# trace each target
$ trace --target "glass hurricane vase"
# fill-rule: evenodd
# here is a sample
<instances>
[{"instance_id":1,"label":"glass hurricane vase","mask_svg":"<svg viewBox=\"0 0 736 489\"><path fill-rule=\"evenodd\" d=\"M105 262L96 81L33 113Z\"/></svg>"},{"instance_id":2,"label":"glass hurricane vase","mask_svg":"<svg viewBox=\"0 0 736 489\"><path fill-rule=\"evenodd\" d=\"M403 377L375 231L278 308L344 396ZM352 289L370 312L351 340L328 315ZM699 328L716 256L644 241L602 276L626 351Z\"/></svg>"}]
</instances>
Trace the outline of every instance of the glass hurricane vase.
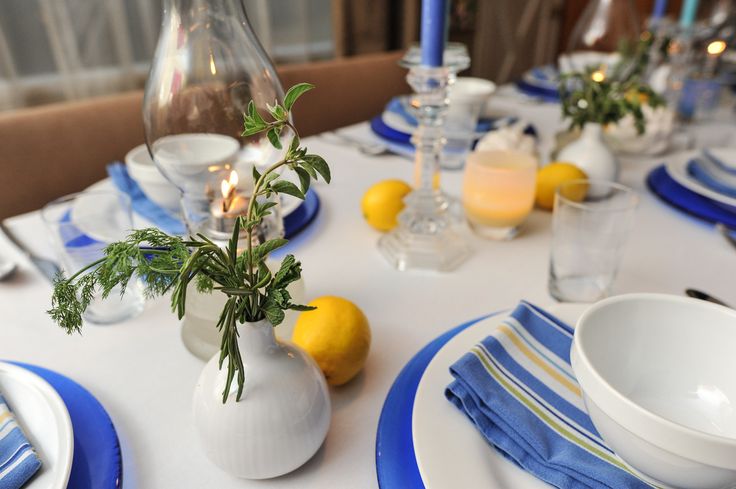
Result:
<instances>
[{"instance_id":1,"label":"glass hurricane vase","mask_svg":"<svg viewBox=\"0 0 736 489\"><path fill-rule=\"evenodd\" d=\"M272 63L261 46L248 21L242 0L165 0L161 30L145 91L143 110L146 142L157 168L182 191L182 213L190 233L201 232L213 238L227 239L232 229L232 216L246 212L244 205L234 205L232 209L223 205L222 181L228 180L231 170L238 170L235 194L247 196L252 182L252 164L262 168L278 160L282 152L273 148L264 134L242 138L244 112L251 99L264 117L267 112L267 105L283 99L283 90Z\"/></svg>"}]
</instances>

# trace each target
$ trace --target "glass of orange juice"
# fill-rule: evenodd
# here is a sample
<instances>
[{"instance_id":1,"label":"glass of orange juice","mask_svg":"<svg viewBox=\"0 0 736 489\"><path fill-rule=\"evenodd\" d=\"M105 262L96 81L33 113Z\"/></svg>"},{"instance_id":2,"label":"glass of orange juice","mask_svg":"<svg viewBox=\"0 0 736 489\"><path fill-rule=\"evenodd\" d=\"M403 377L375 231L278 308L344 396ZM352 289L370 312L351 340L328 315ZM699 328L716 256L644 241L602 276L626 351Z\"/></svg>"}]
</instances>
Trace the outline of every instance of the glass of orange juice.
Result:
<instances>
[{"instance_id":1,"label":"glass of orange juice","mask_svg":"<svg viewBox=\"0 0 736 489\"><path fill-rule=\"evenodd\" d=\"M462 201L468 222L473 230L482 237L498 240L512 239L518 232L519 227L531 212L534 202L537 167L538 163L536 158L528 154L510 150L474 151L467 158L463 182Z\"/></svg>"}]
</instances>

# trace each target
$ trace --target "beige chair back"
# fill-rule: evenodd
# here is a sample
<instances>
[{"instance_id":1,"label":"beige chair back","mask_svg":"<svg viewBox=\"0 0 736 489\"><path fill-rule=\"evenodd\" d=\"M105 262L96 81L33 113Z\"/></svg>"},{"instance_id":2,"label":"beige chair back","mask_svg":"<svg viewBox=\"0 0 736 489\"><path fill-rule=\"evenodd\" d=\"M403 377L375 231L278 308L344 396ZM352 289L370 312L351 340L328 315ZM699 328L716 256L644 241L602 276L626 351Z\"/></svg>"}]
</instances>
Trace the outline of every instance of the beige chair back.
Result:
<instances>
[{"instance_id":1,"label":"beige chair back","mask_svg":"<svg viewBox=\"0 0 736 489\"><path fill-rule=\"evenodd\" d=\"M123 159L127 151L144 141L141 111L142 92L138 91L112 96L19 110L0 114L0 219L37 209L55 198L78 191L105 177L105 164ZM313 83L318 88L299 101L293 115L303 137L331 130L367 119L379 113L390 97L410 91L405 81L406 72L396 64L402 53L383 53L319 62L284 66L277 69L285 89L301 81Z\"/></svg>"}]
</instances>

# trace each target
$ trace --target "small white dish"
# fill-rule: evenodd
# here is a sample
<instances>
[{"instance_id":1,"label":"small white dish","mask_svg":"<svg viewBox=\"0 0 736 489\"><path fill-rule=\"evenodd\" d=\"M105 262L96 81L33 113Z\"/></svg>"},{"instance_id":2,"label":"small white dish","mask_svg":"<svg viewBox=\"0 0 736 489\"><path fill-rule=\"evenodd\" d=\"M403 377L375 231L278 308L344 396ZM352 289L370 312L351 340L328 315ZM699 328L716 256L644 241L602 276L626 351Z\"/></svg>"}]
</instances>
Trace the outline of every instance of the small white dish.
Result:
<instances>
[{"instance_id":1,"label":"small white dish","mask_svg":"<svg viewBox=\"0 0 736 489\"><path fill-rule=\"evenodd\" d=\"M736 208L736 198L730 197L707 187L690 176L687 170L687 166L690 160L696 157L700 156L700 151L689 151L676 154L671 156L666 164L667 173L678 183L684 187L700 195L720 203ZM713 155L728 164L736 164L736 148L716 148L709 150Z\"/></svg>"},{"instance_id":2,"label":"small white dish","mask_svg":"<svg viewBox=\"0 0 736 489\"><path fill-rule=\"evenodd\" d=\"M111 243L125 239L130 231L130 223L125 214L118 211L119 206L123 205L119 202L121 194L111 194L114 188L109 190L96 188L92 190L86 190L78 194L71 205L70 214L71 223L84 234L103 243ZM110 198L105 198L103 194L110 194Z\"/></svg>"},{"instance_id":3,"label":"small white dish","mask_svg":"<svg viewBox=\"0 0 736 489\"><path fill-rule=\"evenodd\" d=\"M445 398L444 391L453 379L448 368L479 342L493 332L508 315L506 311L472 325L449 340L431 360L422 376L416 392L412 416L412 432L415 455L419 471L426 489L436 489L482 487L486 489L503 489L510 488L543 489L549 486L504 458L491 447L468 418ZM574 323L587 306L578 304L560 304L548 308L549 312L570 324Z\"/></svg>"},{"instance_id":4,"label":"small white dish","mask_svg":"<svg viewBox=\"0 0 736 489\"><path fill-rule=\"evenodd\" d=\"M591 306L578 321L571 351L572 368L584 394L585 403L594 425L608 445L623 459L640 472L667 485L697 489L718 489L736 486L736 359L732 351L736 342L736 311L697 299L659 294L626 294L605 299Z\"/></svg>"},{"instance_id":5,"label":"small white dish","mask_svg":"<svg viewBox=\"0 0 736 489\"><path fill-rule=\"evenodd\" d=\"M74 447L72 425L66 406L56 391L44 380L35 374L23 368L0 361L0 391L8 402L18 423L41 459L42 465L38 472L23 489L65 489L71 472Z\"/></svg>"},{"instance_id":6,"label":"small white dish","mask_svg":"<svg viewBox=\"0 0 736 489\"><path fill-rule=\"evenodd\" d=\"M138 184L145 195L152 201L171 213L176 214L180 213L180 199L181 193L179 189L166 179L156 166L151 158L146 145L142 144L134 148L127 153L125 157L125 161L130 177Z\"/></svg>"}]
</instances>

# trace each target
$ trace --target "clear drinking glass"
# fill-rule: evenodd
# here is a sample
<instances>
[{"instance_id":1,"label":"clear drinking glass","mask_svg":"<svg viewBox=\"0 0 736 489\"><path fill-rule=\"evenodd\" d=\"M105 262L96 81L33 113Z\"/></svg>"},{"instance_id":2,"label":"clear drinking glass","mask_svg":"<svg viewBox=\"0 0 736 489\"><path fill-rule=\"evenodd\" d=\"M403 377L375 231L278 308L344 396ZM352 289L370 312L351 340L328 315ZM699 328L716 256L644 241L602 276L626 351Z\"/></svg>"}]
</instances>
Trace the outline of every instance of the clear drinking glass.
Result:
<instances>
[{"instance_id":1,"label":"clear drinking glass","mask_svg":"<svg viewBox=\"0 0 736 489\"><path fill-rule=\"evenodd\" d=\"M461 169L477 135L477 125L481 114L495 89L495 83L484 79L468 77L458 77L455 82L450 88L448 97L449 103L444 125L446 143L443 149L443 156L440 162L441 168L453 170Z\"/></svg>"},{"instance_id":2,"label":"clear drinking glass","mask_svg":"<svg viewBox=\"0 0 736 489\"><path fill-rule=\"evenodd\" d=\"M104 256L103 251L108 244L125 239L133 227L130 197L112 190L106 191L99 190L83 192L62 197L44 206L41 212L42 218L48 229L61 267L67 277L72 275L89 264ZM141 287L135 278L130 281L122 297L120 287L114 288L108 298L103 300L98 294L84 313L84 319L92 323L107 324L119 322L137 315L143 310L144 300Z\"/></svg>"},{"instance_id":3,"label":"clear drinking glass","mask_svg":"<svg viewBox=\"0 0 736 489\"><path fill-rule=\"evenodd\" d=\"M552 244L549 275L549 292L555 299L565 302L593 302L609 296L632 225L638 201L636 192L622 185L613 182L577 180L562 185L557 189L554 203ZM601 189L608 189L604 197L579 199L587 192L590 183Z\"/></svg>"},{"instance_id":4,"label":"clear drinking glass","mask_svg":"<svg viewBox=\"0 0 736 489\"><path fill-rule=\"evenodd\" d=\"M494 150L496 151L477 151L469 154L466 165L463 182L462 201L468 222L473 230L482 237L500 240L513 238L518 232L520 224L525 220L533 208L538 161L533 157L523 152Z\"/></svg>"}]
</instances>

